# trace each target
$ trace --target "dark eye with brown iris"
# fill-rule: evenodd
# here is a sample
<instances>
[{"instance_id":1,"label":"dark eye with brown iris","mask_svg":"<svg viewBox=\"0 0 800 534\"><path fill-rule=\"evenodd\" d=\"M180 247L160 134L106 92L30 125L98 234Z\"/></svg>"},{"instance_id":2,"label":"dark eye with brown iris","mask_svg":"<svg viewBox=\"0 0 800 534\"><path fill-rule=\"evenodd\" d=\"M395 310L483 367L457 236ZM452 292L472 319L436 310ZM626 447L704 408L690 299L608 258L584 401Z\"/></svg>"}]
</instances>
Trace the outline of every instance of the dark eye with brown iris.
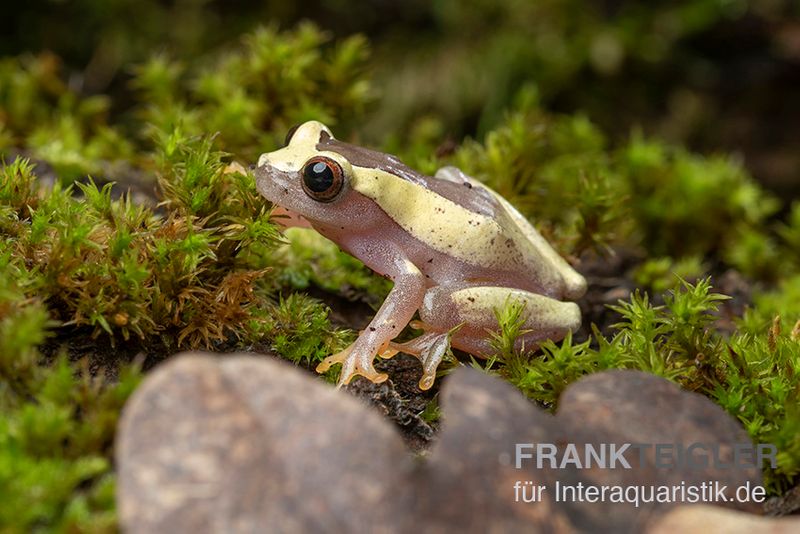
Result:
<instances>
[{"instance_id":1,"label":"dark eye with brown iris","mask_svg":"<svg viewBox=\"0 0 800 534\"><path fill-rule=\"evenodd\" d=\"M319 156L310 159L303 168L302 173L302 182L303 188L307 195L313 199L322 202L329 202L333 200L342 189L344 182L343 170L339 164L330 158Z\"/></svg>"}]
</instances>

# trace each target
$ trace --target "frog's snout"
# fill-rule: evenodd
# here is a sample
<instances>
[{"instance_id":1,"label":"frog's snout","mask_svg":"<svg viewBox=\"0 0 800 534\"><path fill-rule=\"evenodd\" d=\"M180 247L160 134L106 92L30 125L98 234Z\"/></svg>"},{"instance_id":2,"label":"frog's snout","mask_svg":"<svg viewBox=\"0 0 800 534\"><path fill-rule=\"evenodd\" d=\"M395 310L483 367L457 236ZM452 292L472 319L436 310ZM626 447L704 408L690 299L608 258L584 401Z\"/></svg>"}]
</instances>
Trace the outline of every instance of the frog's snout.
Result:
<instances>
[{"instance_id":1,"label":"frog's snout","mask_svg":"<svg viewBox=\"0 0 800 534\"><path fill-rule=\"evenodd\" d=\"M290 193L289 182L284 172L277 171L272 167L268 165L260 165L255 169L256 187L260 194L272 202L280 204Z\"/></svg>"}]
</instances>

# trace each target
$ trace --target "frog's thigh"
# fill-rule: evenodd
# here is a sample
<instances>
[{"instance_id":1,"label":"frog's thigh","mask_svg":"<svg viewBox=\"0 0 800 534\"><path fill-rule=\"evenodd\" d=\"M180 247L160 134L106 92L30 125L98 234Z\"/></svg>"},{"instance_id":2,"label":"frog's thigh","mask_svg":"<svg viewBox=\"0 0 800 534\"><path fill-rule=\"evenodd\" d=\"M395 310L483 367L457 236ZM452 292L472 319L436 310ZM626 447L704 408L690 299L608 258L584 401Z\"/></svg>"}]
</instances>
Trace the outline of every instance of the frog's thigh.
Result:
<instances>
[{"instance_id":1,"label":"frog's thigh","mask_svg":"<svg viewBox=\"0 0 800 534\"><path fill-rule=\"evenodd\" d=\"M524 305L523 315L524 321L522 329L531 331L519 338L517 344L525 343L526 348L533 348L545 339L559 340L569 332L577 330L581 322L580 310L575 302L564 302L526 291L494 286L440 286L429 289L425 295L423 304L419 311L421 320L434 330L445 331L463 323L462 327L453 335L451 342L454 347L475 354L489 353L488 334L487 330L498 331L498 325L494 309L501 309L508 303L517 302Z\"/></svg>"}]
</instances>

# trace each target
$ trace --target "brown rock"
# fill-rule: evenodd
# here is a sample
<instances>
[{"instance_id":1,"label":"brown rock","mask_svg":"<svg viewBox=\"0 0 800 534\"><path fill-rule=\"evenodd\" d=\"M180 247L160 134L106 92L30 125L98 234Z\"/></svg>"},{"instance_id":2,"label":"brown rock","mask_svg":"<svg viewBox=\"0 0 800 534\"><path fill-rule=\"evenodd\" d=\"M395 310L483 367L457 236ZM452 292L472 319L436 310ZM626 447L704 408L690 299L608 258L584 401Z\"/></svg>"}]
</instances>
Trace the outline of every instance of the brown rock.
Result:
<instances>
[{"instance_id":1,"label":"brown rock","mask_svg":"<svg viewBox=\"0 0 800 534\"><path fill-rule=\"evenodd\" d=\"M642 465L637 464L641 453L632 450L625 455L633 468L575 470L555 473L565 482L599 485L641 486L645 495L649 487L668 486L700 486L712 482L726 487L725 498L732 498L737 487L749 483L751 487L763 484L759 468L714 467L712 459L709 466L690 466L684 461L670 467L656 467L660 464L675 463L677 452L673 446L677 445L684 449L692 444L719 448L719 460L725 464L732 464L734 444L750 445L750 438L737 422L720 407L701 395L683 390L677 385L659 377L638 371L616 370L591 375L570 386L560 398L556 418L562 431L559 438L581 444L588 443L645 444ZM598 524L612 525L616 528L639 530L652 514L661 514L682 502L643 503L636 507L626 503L565 503L570 510L570 517L578 527L589 529ZM760 503L750 501L719 503L725 506L756 512L762 508ZM657 465L655 447L662 443L665 456L659 459ZM710 451L699 449L698 454L711 455Z\"/></svg>"},{"instance_id":2,"label":"brown rock","mask_svg":"<svg viewBox=\"0 0 800 534\"><path fill-rule=\"evenodd\" d=\"M434 445L424 469L418 471L413 483L419 496L416 515L426 518L426 527L432 532L569 532L573 530L563 511L558 509L547 493L536 503L515 502L515 485L517 481L530 481L534 486L545 481L545 472L517 470L514 465L515 444L521 441L548 442L556 427L553 417L533 405L508 383L467 368L460 369L449 377L442 390L443 428L438 442Z\"/></svg>"},{"instance_id":3,"label":"brown rock","mask_svg":"<svg viewBox=\"0 0 800 534\"><path fill-rule=\"evenodd\" d=\"M405 480L413 464L403 444L390 425L360 403L278 361L245 356L214 357L197 353L175 357L152 373L126 406L120 425L117 450L119 470L118 498L121 523L128 532L297 532L355 532L370 524L375 532L388 531L399 521L386 515L409 507L410 492Z\"/></svg>"},{"instance_id":4,"label":"brown rock","mask_svg":"<svg viewBox=\"0 0 800 534\"><path fill-rule=\"evenodd\" d=\"M715 480L733 487L745 483L760 484L760 473L755 469L687 468L656 468L654 454L644 454L642 466L637 464L638 455L626 454L633 468L536 467L534 460L515 468L515 448L518 443L547 444L674 443L717 445L726 459L734 443L750 443L738 424L713 403L657 377L633 371L614 371L592 375L566 389L555 417L534 406L509 384L468 368L449 377L442 391L443 425L438 441L424 460L418 461L406 449L394 428L369 407L282 362L252 356L191 354L177 357L152 372L125 408L118 438L119 506L122 525L130 532L362 532L451 532L495 532L639 531L676 504L650 503L558 502L554 485L670 485ZM547 487L536 502L517 502L518 486L527 482Z\"/></svg>"}]
</instances>

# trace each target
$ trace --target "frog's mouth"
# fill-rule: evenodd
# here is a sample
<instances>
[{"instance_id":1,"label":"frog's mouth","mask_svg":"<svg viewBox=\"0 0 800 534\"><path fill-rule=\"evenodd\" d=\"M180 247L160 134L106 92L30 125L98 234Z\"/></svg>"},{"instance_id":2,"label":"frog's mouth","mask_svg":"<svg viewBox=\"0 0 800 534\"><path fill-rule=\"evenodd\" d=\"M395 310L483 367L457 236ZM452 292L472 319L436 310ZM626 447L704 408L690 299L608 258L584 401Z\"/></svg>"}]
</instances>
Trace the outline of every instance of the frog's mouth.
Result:
<instances>
[{"instance_id":1,"label":"frog's mouth","mask_svg":"<svg viewBox=\"0 0 800 534\"><path fill-rule=\"evenodd\" d=\"M280 193L287 197L289 196L290 186L283 173L274 171L268 164L264 164L260 159L261 166L257 167L255 172L256 176L256 187L260 194L273 203L273 208L270 219L277 223L281 231L286 228L295 227L311 228L309 221L299 213L295 211L284 207L277 203L274 199L283 197ZM262 159L267 156L262 154Z\"/></svg>"},{"instance_id":2,"label":"frog's mouth","mask_svg":"<svg viewBox=\"0 0 800 534\"><path fill-rule=\"evenodd\" d=\"M308 220L300 214L284 207L276 205L272 212L271 219L274 219L276 223L280 226L281 231L291 227L312 228L312 227Z\"/></svg>"}]
</instances>

